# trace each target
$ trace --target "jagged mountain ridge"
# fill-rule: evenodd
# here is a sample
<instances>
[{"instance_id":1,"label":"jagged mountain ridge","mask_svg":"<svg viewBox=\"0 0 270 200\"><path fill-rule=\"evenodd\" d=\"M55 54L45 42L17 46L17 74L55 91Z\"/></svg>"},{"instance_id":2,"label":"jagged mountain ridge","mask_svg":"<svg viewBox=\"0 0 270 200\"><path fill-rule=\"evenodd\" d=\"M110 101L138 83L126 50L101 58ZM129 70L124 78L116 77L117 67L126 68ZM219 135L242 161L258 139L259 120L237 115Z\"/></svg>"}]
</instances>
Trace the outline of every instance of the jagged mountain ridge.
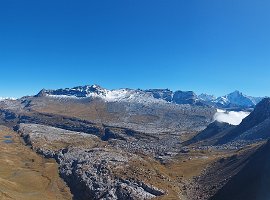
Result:
<instances>
[{"instance_id":1,"label":"jagged mountain ridge","mask_svg":"<svg viewBox=\"0 0 270 200\"><path fill-rule=\"evenodd\" d=\"M134 102L146 102L164 103L187 104L192 104L200 105L211 106L219 108L232 108L236 107L241 108L252 108L263 99L260 97L254 97L248 96L238 91L235 91L229 94L220 97L216 97L212 95L204 94L197 95L192 91L184 91L178 90L174 92L168 89L150 89L146 90L136 89L127 89L129 88L121 89L109 90L101 87L97 85L87 85L85 86L80 86L72 88L59 89L53 90L48 90L44 89L39 92L37 96L65 97L70 97L85 98L85 97L100 98L112 102L119 101Z\"/></svg>"}]
</instances>

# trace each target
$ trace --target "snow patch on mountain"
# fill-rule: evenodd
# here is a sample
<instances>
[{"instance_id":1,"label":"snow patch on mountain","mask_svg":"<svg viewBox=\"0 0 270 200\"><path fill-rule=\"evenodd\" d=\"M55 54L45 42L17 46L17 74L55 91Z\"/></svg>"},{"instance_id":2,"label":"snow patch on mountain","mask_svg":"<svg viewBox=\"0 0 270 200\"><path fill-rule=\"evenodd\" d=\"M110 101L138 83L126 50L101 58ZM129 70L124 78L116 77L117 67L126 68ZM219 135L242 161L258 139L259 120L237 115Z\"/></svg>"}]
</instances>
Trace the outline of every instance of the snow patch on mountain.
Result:
<instances>
[{"instance_id":1,"label":"snow patch on mountain","mask_svg":"<svg viewBox=\"0 0 270 200\"><path fill-rule=\"evenodd\" d=\"M98 97L108 102L115 102L119 101L132 102L145 103L149 102L154 103L167 103L165 100L161 99L157 99L152 96L151 95L138 90L118 89L120 90L104 90L104 92L102 94L90 93L86 96L91 97Z\"/></svg>"},{"instance_id":2,"label":"snow patch on mountain","mask_svg":"<svg viewBox=\"0 0 270 200\"><path fill-rule=\"evenodd\" d=\"M84 97L78 97L74 95L60 95L46 94L45 96L58 99L73 99L82 98L86 98Z\"/></svg>"},{"instance_id":3,"label":"snow patch on mountain","mask_svg":"<svg viewBox=\"0 0 270 200\"><path fill-rule=\"evenodd\" d=\"M11 100L16 100L18 98L6 97L0 97L0 101Z\"/></svg>"},{"instance_id":4,"label":"snow patch on mountain","mask_svg":"<svg viewBox=\"0 0 270 200\"><path fill-rule=\"evenodd\" d=\"M154 96L149 93L145 92L141 90L121 89L115 90L108 90L95 85L92 86L76 87L77 88L67 89L62 90L64 91L59 91L59 95L57 91L48 91L44 90L45 96L62 99L63 98L99 98L107 102L127 102L148 103L170 103L162 99L158 99L153 97ZM76 91L78 92L80 93L76 93Z\"/></svg>"},{"instance_id":5,"label":"snow patch on mountain","mask_svg":"<svg viewBox=\"0 0 270 200\"><path fill-rule=\"evenodd\" d=\"M224 106L229 104L230 103L229 99L225 96L221 96L223 97L219 97L212 102L220 104Z\"/></svg>"},{"instance_id":6,"label":"snow patch on mountain","mask_svg":"<svg viewBox=\"0 0 270 200\"><path fill-rule=\"evenodd\" d=\"M217 111L214 116L214 120L221 122L225 122L234 125L239 125L245 117L246 117L250 114L249 112L239 111L240 112L232 111L227 111L219 109L217 109Z\"/></svg>"},{"instance_id":7,"label":"snow patch on mountain","mask_svg":"<svg viewBox=\"0 0 270 200\"><path fill-rule=\"evenodd\" d=\"M204 94L200 94L198 97L199 99L207 102L209 101L213 101L217 99L216 98L214 95L210 95L203 93Z\"/></svg>"}]
</instances>

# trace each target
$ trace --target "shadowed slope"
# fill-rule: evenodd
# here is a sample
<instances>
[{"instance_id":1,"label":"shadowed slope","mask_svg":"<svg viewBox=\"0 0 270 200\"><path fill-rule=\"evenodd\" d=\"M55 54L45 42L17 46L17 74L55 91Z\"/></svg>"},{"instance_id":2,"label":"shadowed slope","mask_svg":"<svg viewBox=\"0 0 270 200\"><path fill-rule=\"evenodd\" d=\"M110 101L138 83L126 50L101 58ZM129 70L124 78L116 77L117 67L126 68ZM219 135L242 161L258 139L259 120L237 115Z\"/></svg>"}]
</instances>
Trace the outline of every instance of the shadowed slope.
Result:
<instances>
[{"instance_id":1,"label":"shadowed slope","mask_svg":"<svg viewBox=\"0 0 270 200\"><path fill-rule=\"evenodd\" d=\"M226 184L211 200L244 200L242 199L249 200L270 200L270 192L269 188L270 182L270 143L268 140L268 143L259 149L255 154L251 156L250 160L245 167Z\"/></svg>"}]
</instances>

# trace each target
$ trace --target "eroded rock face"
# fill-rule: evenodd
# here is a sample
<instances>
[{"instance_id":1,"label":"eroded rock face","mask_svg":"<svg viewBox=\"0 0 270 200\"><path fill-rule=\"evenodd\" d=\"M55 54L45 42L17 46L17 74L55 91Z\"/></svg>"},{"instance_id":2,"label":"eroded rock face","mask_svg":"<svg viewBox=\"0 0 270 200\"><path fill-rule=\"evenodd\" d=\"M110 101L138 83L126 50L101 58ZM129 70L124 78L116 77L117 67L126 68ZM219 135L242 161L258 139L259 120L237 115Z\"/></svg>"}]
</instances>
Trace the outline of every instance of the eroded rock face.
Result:
<instances>
[{"instance_id":1,"label":"eroded rock face","mask_svg":"<svg viewBox=\"0 0 270 200\"><path fill-rule=\"evenodd\" d=\"M185 92L183 91L176 91L173 96L173 102L175 102L177 104L193 104L198 100L197 96L194 92L190 91Z\"/></svg>"},{"instance_id":2,"label":"eroded rock face","mask_svg":"<svg viewBox=\"0 0 270 200\"><path fill-rule=\"evenodd\" d=\"M42 125L32 124L20 124L19 128L19 132L26 142L37 152L47 157L55 158L59 164L60 174L70 187L75 197L81 200L96 199L124 199L150 199L164 194L164 191L142 181L131 178L124 179L116 175L114 172L120 168L128 168L131 161L135 161L141 159L140 157L134 154L128 153L118 148L115 148L102 141L96 136L88 134L60 129Z\"/></svg>"}]
</instances>

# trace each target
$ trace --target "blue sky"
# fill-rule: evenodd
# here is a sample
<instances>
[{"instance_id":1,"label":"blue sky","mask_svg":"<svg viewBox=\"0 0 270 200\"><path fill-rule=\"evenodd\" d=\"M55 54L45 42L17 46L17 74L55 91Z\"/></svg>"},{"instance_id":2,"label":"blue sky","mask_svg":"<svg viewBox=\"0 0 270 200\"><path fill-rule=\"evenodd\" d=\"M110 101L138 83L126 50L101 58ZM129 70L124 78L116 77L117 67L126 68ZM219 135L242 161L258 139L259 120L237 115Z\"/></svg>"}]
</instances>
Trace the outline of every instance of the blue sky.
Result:
<instances>
[{"instance_id":1,"label":"blue sky","mask_svg":"<svg viewBox=\"0 0 270 200\"><path fill-rule=\"evenodd\" d=\"M54 88L69 87L95 83L107 88L169 88L173 90L193 90L198 93L203 92L221 95L237 89L251 95L260 96L270 95L270 13L270 2L266 0L166 0L72 0L49 0L37 1L5 0L0 2L0 67L1 71L0 86L0 96L10 96L17 97L36 93L43 88Z\"/></svg>"}]
</instances>

